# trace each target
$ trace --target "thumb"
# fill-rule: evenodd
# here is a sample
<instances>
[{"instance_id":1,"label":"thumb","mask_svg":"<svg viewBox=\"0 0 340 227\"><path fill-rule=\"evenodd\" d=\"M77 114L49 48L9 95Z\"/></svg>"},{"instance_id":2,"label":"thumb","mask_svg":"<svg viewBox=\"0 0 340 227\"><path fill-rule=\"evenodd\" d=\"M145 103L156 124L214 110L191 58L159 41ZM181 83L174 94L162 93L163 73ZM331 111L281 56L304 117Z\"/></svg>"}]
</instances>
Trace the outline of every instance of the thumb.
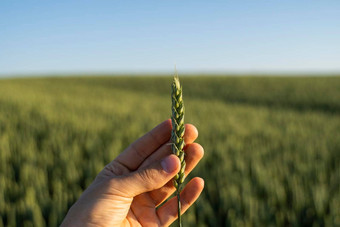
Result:
<instances>
[{"instance_id":1,"label":"thumb","mask_svg":"<svg viewBox=\"0 0 340 227\"><path fill-rule=\"evenodd\" d=\"M177 174L180 168L180 162L177 156L171 155L166 157L162 160L158 162L152 164L144 168L131 173L119 179L119 184L121 188L123 188L125 193L129 196L133 197L140 194L160 188L163 186Z\"/></svg>"}]
</instances>

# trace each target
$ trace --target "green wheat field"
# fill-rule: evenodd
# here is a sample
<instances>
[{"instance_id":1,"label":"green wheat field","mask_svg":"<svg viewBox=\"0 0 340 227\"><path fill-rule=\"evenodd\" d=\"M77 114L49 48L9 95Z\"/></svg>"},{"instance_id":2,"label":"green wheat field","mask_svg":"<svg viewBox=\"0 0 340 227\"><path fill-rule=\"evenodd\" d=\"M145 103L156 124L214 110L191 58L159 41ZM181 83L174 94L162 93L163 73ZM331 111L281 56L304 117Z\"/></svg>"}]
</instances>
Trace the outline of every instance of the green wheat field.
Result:
<instances>
[{"instance_id":1,"label":"green wheat field","mask_svg":"<svg viewBox=\"0 0 340 227\"><path fill-rule=\"evenodd\" d=\"M205 148L205 155L199 165L188 177L199 176L205 178L205 189L197 202L183 217L183 226L340 226L340 77L265 77L181 76L186 113L186 123L195 124L199 131L198 142ZM59 226L67 211L100 170L136 139L162 121L171 116L171 87L172 77L158 76L111 76L89 77L55 77L0 80L0 226Z\"/></svg>"}]
</instances>

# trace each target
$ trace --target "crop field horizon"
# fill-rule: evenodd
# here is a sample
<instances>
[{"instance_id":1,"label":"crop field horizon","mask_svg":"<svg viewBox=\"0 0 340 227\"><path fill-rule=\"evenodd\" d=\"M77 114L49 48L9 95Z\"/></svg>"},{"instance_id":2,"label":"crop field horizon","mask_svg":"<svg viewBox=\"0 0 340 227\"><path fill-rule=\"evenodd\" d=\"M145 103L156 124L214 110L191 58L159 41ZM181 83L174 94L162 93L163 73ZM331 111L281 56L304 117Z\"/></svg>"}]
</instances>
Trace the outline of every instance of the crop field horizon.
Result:
<instances>
[{"instance_id":1,"label":"crop field horizon","mask_svg":"<svg viewBox=\"0 0 340 227\"><path fill-rule=\"evenodd\" d=\"M200 133L197 141L205 149L205 156L185 182L195 176L201 176L205 181L205 188L197 202L183 216L183 226L340 226L340 76L326 77L267 77L179 76L183 87L183 96L186 109L185 122L194 124ZM121 76L113 77L107 76L87 77L52 77L0 79L0 226L59 226L68 210L103 167L125 149L128 145L162 121L171 117L171 87L172 77L159 76L137 77Z\"/></svg>"}]
</instances>

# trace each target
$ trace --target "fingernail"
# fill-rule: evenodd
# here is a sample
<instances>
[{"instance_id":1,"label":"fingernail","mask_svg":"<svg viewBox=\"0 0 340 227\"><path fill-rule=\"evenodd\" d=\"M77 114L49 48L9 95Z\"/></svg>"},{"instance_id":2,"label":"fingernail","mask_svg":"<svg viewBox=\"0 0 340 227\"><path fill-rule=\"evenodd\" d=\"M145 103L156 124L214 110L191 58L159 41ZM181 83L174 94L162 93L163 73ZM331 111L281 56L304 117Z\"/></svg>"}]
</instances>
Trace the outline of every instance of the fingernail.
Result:
<instances>
[{"instance_id":1,"label":"fingernail","mask_svg":"<svg viewBox=\"0 0 340 227\"><path fill-rule=\"evenodd\" d=\"M161 165L164 170L168 173L172 173L173 171L177 169L176 161L170 156L169 156L165 158L161 161Z\"/></svg>"}]
</instances>

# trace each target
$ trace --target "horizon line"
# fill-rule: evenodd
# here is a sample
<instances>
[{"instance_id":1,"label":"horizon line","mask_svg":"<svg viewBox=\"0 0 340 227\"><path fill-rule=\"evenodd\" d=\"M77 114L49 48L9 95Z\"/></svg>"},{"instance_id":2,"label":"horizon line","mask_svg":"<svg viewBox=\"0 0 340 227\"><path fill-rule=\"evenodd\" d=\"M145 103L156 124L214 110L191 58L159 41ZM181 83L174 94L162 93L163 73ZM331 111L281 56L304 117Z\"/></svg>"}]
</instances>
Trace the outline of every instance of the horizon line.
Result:
<instances>
[{"instance_id":1,"label":"horizon line","mask_svg":"<svg viewBox=\"0 0 340 227\"><path fill-rule=\"evenodd\" d=\"M178 70L182 76L246 76L340 76L340 70L335 71L321 70L306 71L288 70L243 70L245 71L237 70L220 70L216 71L210 70L202 70L198 71L188 70ZM82 71L67 71L33 72L29 72L25 73L21 72L13 73L6 73L0 74L0 78L12 78L35 77L57 77L80 76L149 76L171 76L175 73L174 71L158 70L142 70L134 71L136 70L126 71Z\"/></svg>"}]
</instances>

